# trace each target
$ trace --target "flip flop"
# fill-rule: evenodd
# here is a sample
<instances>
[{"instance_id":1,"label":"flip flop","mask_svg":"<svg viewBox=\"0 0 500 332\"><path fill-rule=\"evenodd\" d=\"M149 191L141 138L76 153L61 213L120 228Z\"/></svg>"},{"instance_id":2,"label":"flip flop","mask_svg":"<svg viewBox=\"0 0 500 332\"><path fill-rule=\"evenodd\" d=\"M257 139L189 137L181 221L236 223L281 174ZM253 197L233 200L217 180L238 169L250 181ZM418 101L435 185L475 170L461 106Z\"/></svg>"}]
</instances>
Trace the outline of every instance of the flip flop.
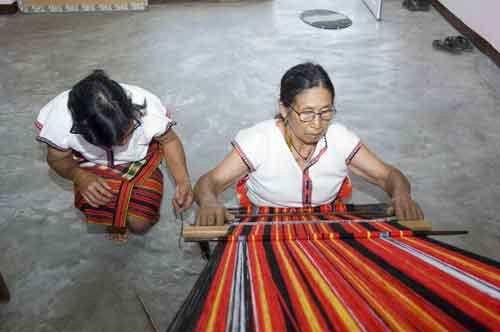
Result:
<instances>
[{"instance_id":1,"label":"flip flop","mask_svg":"<svg viewBox=\"0 0 500 332\"><path fill-rule=\"evenodd\" d=\"M427 3L423 5L417 0L404 0L401 5L410 11L428 11L430 7L430 3Z\"/></svg>"},{"instance_id":2,"label":"flip flop","mask_svg":"<svg viewBox=\"0 0 500 332\"><path fill-rule=\"evenodd\" d=\"M473 47L471 42L466 38L460 35L453 38L453 42L456 48L457 48L463 51L470 52L473 50Z\"/></svg>"},{"instance_id":3,"label":"flip flop","mask_svg":"<svg viewBox=\"0 0 500 332\"><path fill-rule=\"evenodd\" d=\"M462 50L455 44L454 39L453 37L447 37L443 40L433 40L432 45L435 49L445 51L454 54L460 54Z\"/></svg>"}]
</instances>

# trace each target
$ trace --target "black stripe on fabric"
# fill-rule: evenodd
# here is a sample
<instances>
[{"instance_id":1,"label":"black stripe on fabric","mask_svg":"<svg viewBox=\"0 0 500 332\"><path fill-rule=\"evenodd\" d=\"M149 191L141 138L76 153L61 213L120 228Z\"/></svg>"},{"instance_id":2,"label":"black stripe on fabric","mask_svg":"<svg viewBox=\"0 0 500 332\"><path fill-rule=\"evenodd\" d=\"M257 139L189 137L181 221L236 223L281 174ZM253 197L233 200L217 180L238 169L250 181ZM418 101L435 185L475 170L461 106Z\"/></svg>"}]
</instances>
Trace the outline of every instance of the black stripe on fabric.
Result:
<instances>
[{"instance_id":1,"label":"black stripe on fabric","mask_svg":"<svg viewBox=\"0 0 500 332\"><path fill-rule=\"evenodd\" d=\"M263 245L267 263L273 280L281 296L287 307L287 309L282 308L287 326L297 325L298 323L295 319L296 315L294 312L290 297L286 287L286 284L279 268L278 262L272 246L272 242L266 242L268 241L262 243ZM292 328L287 331L294 330ZM287 310L290 314L291 315L287 314Z\"/></svg>"},{"instance_id":2,"label":"black stripe on fabric","mask_svg":"<svg viewBox=\"0 0 500 332\"><path fill-rule=\"evenodd\" d=\"M367 222L359 222L358 225L362 226L364 228L369 231L380 231L380 230L373 226L371 223Z\"/></svg>"},{"instance_id":3,"label":"black stripe on fabric","mask_svg":"<svg viewBox=\"0 0 500 332\"><path fill-rule=\"evenodd\" d=\"M354 235L353 234L346 231L340 224L341 223L329 223L328 225L333 232L339 233L339 237L343 239L353 239L354 237Z\"/></svg>"},{"instance_id":4,"label":"black stripe on fabric","mask_svg":"<svg viewBox=\"0 0 500 332\"><path fill-rule=\"evenodd\" d=\"M409 288L453 319L462 325L469 331L488 331L487 327L483 325L472 317L421 283L413 279L383 258L371 251L358 240L343 241L363 256L377 265L407 287Z\"/></svg>"},{"instance_id":5,"label":"black stripe on fabric","mask_svg":"<svg viewBox=\"0 0 500 332\"><path fill-rule=\"evenodd\" d=\"M311 297L317 308L327 325L327 331L335 332L336 330L329 318L317 296L316 295L315 291L309 281L304 272L293 255L289 246L289 241L282 241L283 245L286 251L288 256L295 267L305 282L305 285ZM297 249L302 251L302 248Z\"/></svg>"},{"instance_id":6,"label":"black stripe on fabric","mask_svg":"<svg viewBox=\"0 0 500 332\"><path fill-rule=\"evenodd\" d=\"M271 233L272 225L264 225L264 227L262 237L264 241L267 241L271 239Z\"/></svg>"},{"instance_id":7,"label":"black stripe on fabric","mask_svg":"<svg viewBox=\"0 0 500 332\"><path fill-rule=\"evenodd\" d=\"M394 227L398 229L399 230L410 230L409 228L403 225L398 222L388 222L389 225Z\"/></svg>"},{"instance_id":8,"label":"black stripe on fabric","mask_svg":"<svg viewBox=\"0 0 500 332\"><path fill-rule=\"evenodd\" d=\"M195 331L196 327L209 292L212 286L212 282L222 257L227 242L220 242L214 249L210 259L197 280L191 291L176 314L174 318L167 328L167 332L172 332L177 331L181 332L190 331Z\"/></svg>"},{"instance_id":9,"label":"black stripe on fabric","mask_svg":"<svg viewBox=\"0 0 500 332\"><path fill-rule=\"evenodd\" d=\"M424 237L423 240L453 251L470 258L495 268L500 268L500 262L485 256L479 255L463 249L454 246L440 241L432 238Z\"/></svg>"},{"instance_id":10,"label":"black stripe on fabric","mask_svg":"<svg viewBox=\"0 0 500 332\"><path fill-rule=\"evenodd\" d=\"M89 213L85 214L86 218L91 219L100 220L109 221L109 220L111 216L108 215L108 216L97 215Z\"/></svg>"},{"instance_id":11,"label":"black stripe on fabric","mask_svg":"<svg viewBox=\"0 0 500 332\"><path fill-rule=\"evenodd\" d=\"M142 200L131 198L130 201L130 203L133 203L137 205L146 207L152 210L158 210L159 208L159 206Z\"/></svg>"},{"instance_id":12,"label":"black stripe on fabric","mask_svg":"<svg viewBox=\"0 0 500 332\"><path fill-rule=\"evenodd\" d=\"M90 213L93 211L100 211L107 212L113 214L114 214L115 210L114 208L111 208L107 206L100 206L96 208L87 203L82 204L82 205L80 210L84 210L84 212L86 211Z\"/></svg>"},{"instance_id":13,"label":"black stripe on fabric","mask_svg":"<svg viewBox=\"0 0 500 332\"><path fill-rule=\"evenodd\" d=\"M154 198L148 195L145 195L145 194L138 191L134 190L132 194L133 197L136 197L136 200L140 200L144 198L148 200L150 200L159 205L161 204L162 199Z\"/></svg>"},{"instance_id":14,"label":"black stripe on fabric","mask_svg":"<svg viewBox=\"0 0 500 332\"><path fill-rule=\"evenodd\" d=\"M141 185L135 185L133 190L139 192L144 192L143 195L150 194L149 198L150 197L154 196L160 199L160 201L163 193L161 191L157 191L153 190Z\"/></svg>"},{"instance_id":15,"label":"black stripe on fabric","mask_svg":"<svg viewBox=\"0 0 500 332\"><path fill-rule=\"evenodd\" d=\"M163 179L163 174L160 168L159 167L154 170L149 179L149 180L153 180L157 182L158 183L162 183Z\"/></svg>"},{"instance_id":16,"label":"black stripe on fabric","mask_svg":"<svg viewBox=\"0 0 500 332\"><path fill-rule=\"evenodd\" d=\"M242 228L240 235L245 236L243 237L247 238L253 228L252 225L243 225Z\"/></svg>"}]
</instances>

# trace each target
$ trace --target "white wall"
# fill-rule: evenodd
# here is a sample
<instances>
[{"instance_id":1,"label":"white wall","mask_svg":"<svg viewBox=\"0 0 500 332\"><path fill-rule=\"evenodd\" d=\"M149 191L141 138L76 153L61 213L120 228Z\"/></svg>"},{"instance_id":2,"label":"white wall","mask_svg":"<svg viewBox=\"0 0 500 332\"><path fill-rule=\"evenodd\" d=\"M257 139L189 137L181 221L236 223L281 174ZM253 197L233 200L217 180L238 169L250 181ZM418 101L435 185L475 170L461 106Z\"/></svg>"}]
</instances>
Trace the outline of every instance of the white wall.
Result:
<instances>
[{"instance_id":1,"label":"white wall","mask_svg":"<svg viewBox=\"0 0 500 332\"><path fill-rule=\"evenodd\" d=\"M440 0L438 1L469 27L490 43L494 47L500 52L500 0Z\"/></svg>"},{"instance_id":2,"label":"white wall","mask_svg":"<svg viewBox=\"0 0 500 332\"><path fill-rule=\"evenodd\" d=\"M12 4L18 0L0 0L0 5L8 5Z\"/></svg>"}]
</instances>

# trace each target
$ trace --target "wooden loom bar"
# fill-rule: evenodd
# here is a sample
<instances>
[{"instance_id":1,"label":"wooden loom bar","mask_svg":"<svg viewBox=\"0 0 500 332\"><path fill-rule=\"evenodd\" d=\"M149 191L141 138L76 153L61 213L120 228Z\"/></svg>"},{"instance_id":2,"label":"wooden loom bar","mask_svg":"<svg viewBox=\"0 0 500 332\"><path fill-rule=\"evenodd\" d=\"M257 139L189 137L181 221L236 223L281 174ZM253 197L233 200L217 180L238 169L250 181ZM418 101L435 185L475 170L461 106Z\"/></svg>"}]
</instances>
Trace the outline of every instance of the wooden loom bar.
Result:
<instances>
[{"instance_id":1,"label":"wooden loom bar","mask_svg":"<svg viewBox=\"0 0 500 332\"><path fill-rule=\"evenodd\" d=\"M183 230L182 235L185 241L194 241L212 239L224 239L227 235L231 225L227 224L228 225L216 226L185 226ZM413 231L419 231L432 232L432 226L430 222L426 220L407 220L405 221L399 221L398 224L407 228ZM322 221L325 223L339 223L338 219L330 221ZM289 222L292 224L300 224L305 222L295 221L297 222ZM342 221L345 222L360 222L355 220L350 221ZM242 224L252 224L250 223L239 223ZM259 223L266 224L266 222L261 222ZM442 233L447 231L438 231ZM444 235L443 233L438 235Z\"/></svg>"}]
</instances>

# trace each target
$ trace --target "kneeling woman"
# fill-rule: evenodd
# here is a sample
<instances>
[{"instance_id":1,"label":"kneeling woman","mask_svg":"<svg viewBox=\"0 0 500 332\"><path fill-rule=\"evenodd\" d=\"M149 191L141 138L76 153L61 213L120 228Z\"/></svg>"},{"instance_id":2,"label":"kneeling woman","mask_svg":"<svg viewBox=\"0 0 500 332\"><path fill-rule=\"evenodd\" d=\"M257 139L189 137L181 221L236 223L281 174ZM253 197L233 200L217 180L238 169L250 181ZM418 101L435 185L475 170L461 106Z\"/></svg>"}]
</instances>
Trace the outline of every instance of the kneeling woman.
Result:
<instances>
[{"instance_id":1,"label":"kneeling woman","mask_svg":"<svg viewBox=\"0 0 500 332\"><path fill-rule=\"evenodd\" d=\"M40 131L37 140L48 144L47 160L50 167L61 176L73 182L75 190L75 204L85 215L88 222L108 225L108 231L112 233L112 239L119 241L126 240L126 230L139 234L147 232L158 220L163 191L163 175L158 167L163 156L176 184L176 189L172 203L179 213L192 205L193 196L183 148L180 140L171 128L174 124L161 102L156 96L141 88L132 85L120 84L112 80L102 71L95 71L90 75L79 82L69 91L63 92L47 104L40 112L36 125Z\"/></svg>"},{"instance_id":2,"label":"kneeling woman","mask_svg":"<svg viewBox=\"0 0 500 332\"><path fill-rule=\"evenodd\" d=\"M223 224L228 215L218 200L218 195L239 179L246 178L243 184L239 186L240 200L245 204L260 206L304 208L325 205L335 206L350 195L351 189L348 177L349 171L379 186L391 196L397 217L401 220L423 218L422 212L411 196L410 184L407 179L398 169L385 163L375 156L360 140L356 135L338 122L332 122L336 111L334 105L335 90L329 76L319 64L304 63L293 67L286 72L281 81L279 105L279 114L276 118L259 123L249 128L240 131L232 143L233 149L217 167L200 178L195 187L195 198L200 207L197 216L197 225Z\"/></svg>"}]
</instances>

